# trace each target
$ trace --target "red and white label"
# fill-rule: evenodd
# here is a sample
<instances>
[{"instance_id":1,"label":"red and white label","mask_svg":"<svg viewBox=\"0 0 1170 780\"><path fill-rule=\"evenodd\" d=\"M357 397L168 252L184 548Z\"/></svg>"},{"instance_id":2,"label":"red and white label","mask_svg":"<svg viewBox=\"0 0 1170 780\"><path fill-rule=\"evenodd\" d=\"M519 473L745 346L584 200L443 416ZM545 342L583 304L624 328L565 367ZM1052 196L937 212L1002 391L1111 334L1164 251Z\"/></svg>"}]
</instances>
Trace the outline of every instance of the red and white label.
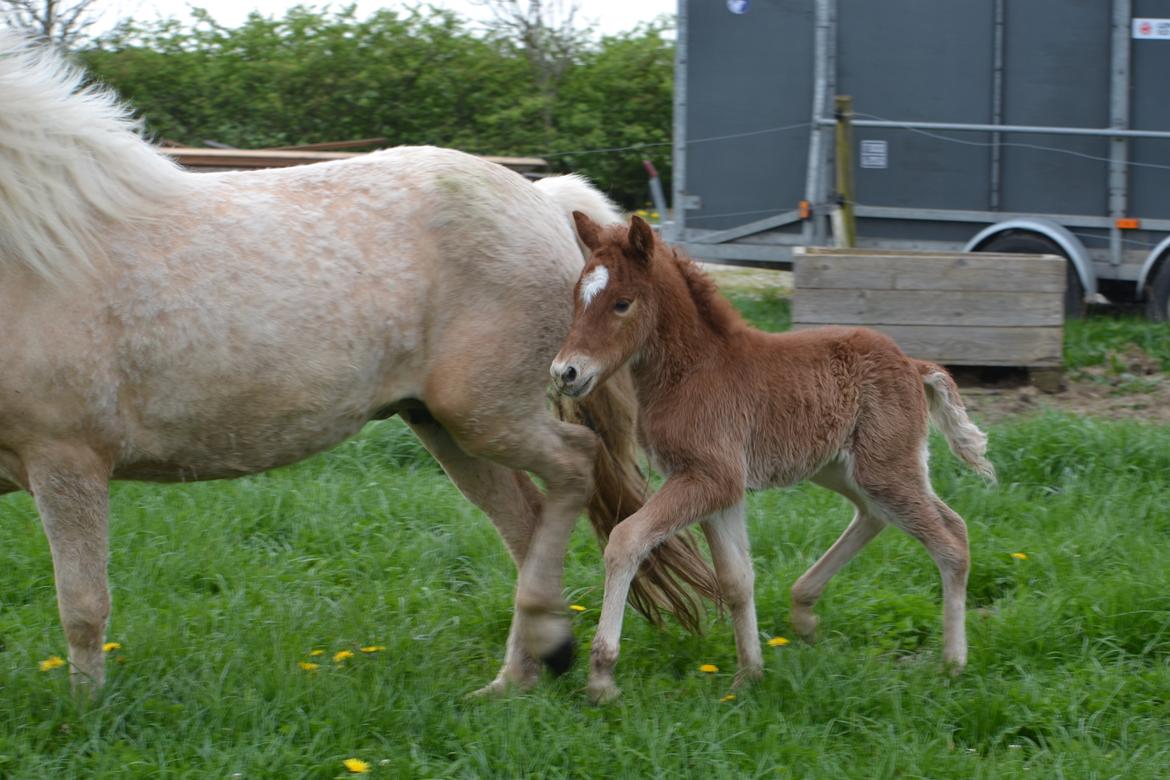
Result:
<instances>
[{"instance_id":1,"label":"red and white label","mask_svg":"<svg viewBox=\"0 0 1170 780\"><path fill-rule=\"evenodd\" d=\"M1160 18L1134 18L1132 22L1132 38L1142 40L1170 40L1170 19Z\"/></svg>"}]
</instances>

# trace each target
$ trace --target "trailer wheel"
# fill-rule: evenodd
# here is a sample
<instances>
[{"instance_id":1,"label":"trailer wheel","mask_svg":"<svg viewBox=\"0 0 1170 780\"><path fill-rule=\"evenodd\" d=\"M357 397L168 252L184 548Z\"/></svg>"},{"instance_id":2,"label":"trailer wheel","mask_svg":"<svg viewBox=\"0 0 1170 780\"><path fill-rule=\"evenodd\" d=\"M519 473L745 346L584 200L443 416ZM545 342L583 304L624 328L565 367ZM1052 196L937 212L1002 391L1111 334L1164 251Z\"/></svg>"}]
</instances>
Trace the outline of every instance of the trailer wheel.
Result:
<instances>
[{"instance_id":1,"label":"trailer wheel","mask_svg":"<svg viewBox=\"0 0 1170 780\"><path fill-rule=\"evenodd\" d=\"M1164 257L1160 264L1146 295L1146 313L1148 318L1153 321L1164 322L1170 320L1170 257Z\"/></svg>"},{"instance_id":2,"label":"trailer wheel","mask_svg":"<svg viewBox=\"0 0 1170 780\"><path fill-rule=\"evenodd\" d=\"M1084 317L1086 310L1084 287L1074 265L1060 247L1055 242L1034 233L1019 231L1006 231L995 236L977 249L983 252L1045 254L1065 257L1067 282L1064 300L1065 319L1079 319Z\"/></svg>"}]
</instances>

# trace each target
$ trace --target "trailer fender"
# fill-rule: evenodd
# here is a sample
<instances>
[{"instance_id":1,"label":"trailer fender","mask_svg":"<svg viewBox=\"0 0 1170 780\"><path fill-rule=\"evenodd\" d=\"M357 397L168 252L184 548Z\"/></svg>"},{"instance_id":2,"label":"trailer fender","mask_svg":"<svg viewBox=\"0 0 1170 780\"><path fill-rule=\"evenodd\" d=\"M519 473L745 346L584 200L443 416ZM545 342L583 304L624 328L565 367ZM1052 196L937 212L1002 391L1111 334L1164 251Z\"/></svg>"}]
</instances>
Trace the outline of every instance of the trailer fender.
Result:
<instances>
[{"instance_id":1,"label":"trailer fender","mask_svg":"<svg viewBox=\"0 0 1170 780\"><path fill-rule=\"evenodd\" d=\"M1007 231L1016 231L1036 233L1052 241L1060 247L1068 260L1073 264L1085 292L1086 298L1094 298L1097 293L1097 279L1092 263L1084 246L1073 234L1060 224L1041 218L1016 218L988 226L967 242L963 251L970 252L977 251L992 238Z\"/></svg>"},{"instance_id":2,"label":"trailer fender","mask_svg":"<svg viewBox=\"0 0 1170 780\"><path fill-rule=\"evenodd\" d=\"M1170 253L1170 235L1159 243L1149 254L1142 266L1137 278L1135 296L1140 299L1146 292L1146 287L1150 282L1158 265L1159 261Z\"/></svg>"}]
</instances>

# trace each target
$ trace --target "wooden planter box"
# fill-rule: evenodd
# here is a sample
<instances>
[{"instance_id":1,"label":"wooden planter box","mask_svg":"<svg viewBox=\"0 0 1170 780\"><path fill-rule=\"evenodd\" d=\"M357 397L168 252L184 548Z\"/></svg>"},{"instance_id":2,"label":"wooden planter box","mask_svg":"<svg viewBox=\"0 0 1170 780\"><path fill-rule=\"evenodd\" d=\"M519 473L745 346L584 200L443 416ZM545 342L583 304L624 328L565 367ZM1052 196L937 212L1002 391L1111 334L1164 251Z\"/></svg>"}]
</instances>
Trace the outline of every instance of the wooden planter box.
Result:
<instances>
[{"instance_id":1,"label":"wooden planter box","mask_svg":"<svg viewBox=\"0 0 1170 780\"><path fill-rule=\"evenodd\" d=\"M1066 260L1061 257L1040 255L808 248L795 250L793 327L799 329L831 324L867 326L888 334L911 356L948 365L979 366L1012 366L1059 371L1062 357L1063 301L1066 282Z\"/></svg>"}]
</instances>

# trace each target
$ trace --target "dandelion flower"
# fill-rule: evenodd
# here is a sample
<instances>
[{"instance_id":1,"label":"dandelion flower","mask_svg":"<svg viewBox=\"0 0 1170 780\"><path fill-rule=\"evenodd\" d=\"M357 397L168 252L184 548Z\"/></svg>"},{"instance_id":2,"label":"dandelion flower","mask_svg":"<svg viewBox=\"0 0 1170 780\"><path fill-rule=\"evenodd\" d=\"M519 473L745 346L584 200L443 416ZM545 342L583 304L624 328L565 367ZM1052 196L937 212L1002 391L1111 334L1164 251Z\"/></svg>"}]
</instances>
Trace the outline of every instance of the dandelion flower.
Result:
<instances>
[{"instance_id":1,"label":"dandelion flower","mask_svg":"<svg viewBox=\"0 0 1170 780\"><path fill-rule=\"evenodd\" d=\"M586 611L587 609L585 606L577 604L571 604L568 608L572 611L580 613Z\"/></svg>"},{"instance_id":2,"label":"dandelion flower","mask_svg":"<svg viewBox=\"0 0 1170 780\"><path fill-rule=\"evenodd\" d=\"M354 656L354 652L347 650L341 650L333 655L333 662L340 663Z\"/></svg>"},{"instance_id":3,"label":"dandelion flower","mask_svg":"<svg viewBox=\"0 0 1170 780\"><path fill-rule=\"evenodd\" d=\"M732 693L729 693L720 698L719 702L728 702L736 700L736 694Z\"/></svg>"},{"instance_id":4,"label":"dandelion flower","mask_svg":"<svg viewBox=\"0 0 1170 780\"><path fill-rule=\"evenodd\" d=\"M653 219L658 220L660 215L658 211L652 211L649 216Z\"/></svg>"},{"instance_id":5,"label":"dandelion flower","mask_svg":"<svg viewBox=\"0 0 1170 780\"><path fill-rule=\"evenodd\" d=\"M359 649L363 653L375 653L380 652L386 650L386 646L378 645L373 645L369 646L364 646Z\"/></svg>"},{"instance_id":6,"label":"dandelion flower","mask_svg":"<svg viewBox=\"0 0 1170 780\"><path fill-rule=\"evenodd\" d=\"M350 772L356 774L362 774L370 772L370 765L369 763L356 758L348 758L342 762L346 769Z\"/></svg>"},{"instance_id":7,"label":"dandelion flower","mask_svg":"<svg viewBox=\"0 0 1170 780\"><path fill-rule=\"evenodd\" d=\"M66 662L58 656L55 655L39 662L38 666L40 671L45 672L64 666Z\"/></svg>"},{"instance_id":8,"label":"dandelion flower","mask_svg":"<svg viewBox=\"0 0 1170 780\"><path fill-rule=\"evenodd\" d=\"M719 671L719 669L716 665L710 664L704 664L699 667L699 671L705 673L715 673Z\"/></svg>"},{"instance_id":9,"label":"dandelion flower","mask_svg":"<svg viewBox=\"0 0 1170 780\"><path fill-rule=\"evenodd\" d=\"M768 646L773 647L781 647L790 644L790 642L787 638L780 636L771 637L767 642Z\"/></svg>"},{"instance_id":10,"label":"dandelion flower","mask_svg":"<svg viewBox=\"0 0 1170 780\"><path fill-rule=\"evenodd\" d=\"M299 668L305 671L315 671L319 669L319 664L310 662L302 662L298 662Z\"/></svg>"},{"instance_id":11,"label":"dandelion flower","mask_svg":"<svg viewBox=\"0 0 1170 780\"><path fill-rule=\"evenodd\" d=\"M1028 560L1027 554L1023 552L1011 552L1011 557L1018 560Z\"/></svg>"},{"instance_id":12,"label":"dandelion flower","mask_svg":"<svg viewBox=\"0 0 1170 780\"><path fill-rule=\"evenodd\" d=\"M322 649L313 649L307 654L311 657L318 657L324 655L325 651Z\"/></svg>"},{"instance_id":13,"label":"dandelion flower","mask_svg":"<svg viewBox=\"0 0 1170 780\"><path fill-rule=\"evenodd\" d=\"M108 642L102 645L103 652L108 653L112 651L122 649L122 645L117 642Z\"/></svg>"}]
</instances>

